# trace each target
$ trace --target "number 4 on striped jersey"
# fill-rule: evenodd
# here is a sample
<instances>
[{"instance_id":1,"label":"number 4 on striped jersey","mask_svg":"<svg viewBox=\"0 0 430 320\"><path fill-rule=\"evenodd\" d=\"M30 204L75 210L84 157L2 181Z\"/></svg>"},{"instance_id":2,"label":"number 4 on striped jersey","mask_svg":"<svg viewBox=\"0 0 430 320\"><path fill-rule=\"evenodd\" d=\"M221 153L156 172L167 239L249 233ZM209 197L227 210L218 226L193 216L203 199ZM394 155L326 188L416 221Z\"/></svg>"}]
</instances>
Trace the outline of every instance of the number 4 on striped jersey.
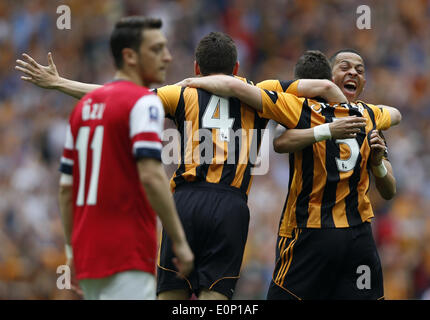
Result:
<instances>
[{"instance_id":1,"label":"number 4 on striped jersey","mask_svg":"<svg viewBox=\"0 0 430 320\"><path fill-rule=\"evenodd\" d=\"M225 98L214 95L212 95L202 118L202 128L212 128L219 129L219 133L220 141L229 141L230 133L229 131L232 127L234 123L235 119L233 118L229 118L229 100Z\"/></svg>"}]
</instances>

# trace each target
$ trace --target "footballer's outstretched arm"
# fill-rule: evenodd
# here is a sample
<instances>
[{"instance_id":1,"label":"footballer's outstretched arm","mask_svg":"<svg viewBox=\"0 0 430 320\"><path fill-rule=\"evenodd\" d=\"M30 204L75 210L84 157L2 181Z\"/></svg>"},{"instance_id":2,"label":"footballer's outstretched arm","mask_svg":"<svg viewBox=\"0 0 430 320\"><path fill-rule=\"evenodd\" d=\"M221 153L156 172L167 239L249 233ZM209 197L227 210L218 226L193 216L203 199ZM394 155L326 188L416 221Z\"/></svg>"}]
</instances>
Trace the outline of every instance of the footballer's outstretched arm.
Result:
<instances>
[{"instance_id":1,"label":"footballer's outstretched arm","mask_svg":"<svg viewBox=\"0 0 430 320\"><path fill-rule=\"evenodd\" d=\"M231 76L225 75L211 75L209 76L190 78L185 79L176 85L205 89L204 90L211 92L216 95L228 97L236 97L251 107L258 111L262 111L261 89L255 86L247 84L245 82Z\"/></svg>"},{"instance_id":2,"label":"footballer's outstretched arm","mask_svg":"<svg viewBox=\"0 0 430 320\"><path fill-rule=\"evenodd\" d=\"M258 111L262 111L261 90L257 88L231 76L223 75L214 75L210 76L200 77L186 79L178 83L178 85L199 88L209 91L217 95L224 96L233 96L238 98L245 103ZM310 98L318 96L324 98L330 102L347 102L347 100L340 89L335 84L328 80L322 80L304 79L299 81L297 89L299 95Z\"/></svg>"},{"instance_id":3,"label":"footballer's outstretched arm","mask_svg":"<svg viewBox=\"0 0 430 320\"><path fill-rule=\"evenodd\" d=\"M323 98L329 102L348 103L347 99L339 87L334 83L332 81L319 79L299 79L297 87L297 96L302 97L310 98L319 97Z\"/></svg>"},{"instance_id":4,"label":"footballer's outstretched arm","mask_svg":"<svg viewBox=\"0 0 430 320\"><path fill-rule=\"evenodd\" d=\"M84 83L67 79L60 76L54 63L51 52L48 52L48 66L44 66L38 63L30 56L24 53L23 56L24 60L16 59L17 66L14 68L26 74L20 77L23 80L32 83L42 88L49 89L55 89L66 94L79 99L89 92L102 86L101 85Z\"/></svg>"}]
</instances>

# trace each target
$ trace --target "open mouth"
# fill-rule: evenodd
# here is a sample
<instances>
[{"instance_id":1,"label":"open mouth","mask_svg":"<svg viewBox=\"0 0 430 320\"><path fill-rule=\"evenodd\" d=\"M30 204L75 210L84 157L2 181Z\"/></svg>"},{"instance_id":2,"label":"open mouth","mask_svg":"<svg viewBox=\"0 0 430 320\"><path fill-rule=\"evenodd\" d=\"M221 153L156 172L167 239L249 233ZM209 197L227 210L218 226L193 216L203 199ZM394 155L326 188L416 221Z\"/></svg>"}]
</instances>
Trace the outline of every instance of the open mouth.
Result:
<instances>
[{"instance_id":1,"label":"open mouth","mask_svg":"<svg viewBox=\"0 0 430 320\"><path fill-rule=\"evenodd\" d=\"M357 89L357 83L354 81L350 80L344 83L344 88L347 93L351 94L355 94Z\"/></svg>"}]
</instances>

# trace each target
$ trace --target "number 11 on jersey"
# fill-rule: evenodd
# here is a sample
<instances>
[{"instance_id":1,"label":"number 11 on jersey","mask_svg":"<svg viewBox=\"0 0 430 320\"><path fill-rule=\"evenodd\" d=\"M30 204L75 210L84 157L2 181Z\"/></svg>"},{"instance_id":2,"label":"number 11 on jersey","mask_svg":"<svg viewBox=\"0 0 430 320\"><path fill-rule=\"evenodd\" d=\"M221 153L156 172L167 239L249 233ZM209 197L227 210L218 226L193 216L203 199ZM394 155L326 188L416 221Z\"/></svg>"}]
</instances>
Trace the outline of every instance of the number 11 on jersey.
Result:
<instances>
[{"instance_id":1,"label":"number 11 on jersey","mask_svg":"<svg viewBox=\"0 0 430 320\"><path fill-rule=\"evenodd\" d=\"M103 138L104 128L103 126L97 126L95 130L90 148L92 151L92 161L90 182L86 204L89 205L95 205L97 202L97 195L100 167ZM84 205L85 199L85 189L86 173L88 153L88 147L90 131L90 127L84 126L79 129L76 144L76 148L78 152L79 166L79 185L76 205L80 206Z\"/></svg>"}]
</instances>

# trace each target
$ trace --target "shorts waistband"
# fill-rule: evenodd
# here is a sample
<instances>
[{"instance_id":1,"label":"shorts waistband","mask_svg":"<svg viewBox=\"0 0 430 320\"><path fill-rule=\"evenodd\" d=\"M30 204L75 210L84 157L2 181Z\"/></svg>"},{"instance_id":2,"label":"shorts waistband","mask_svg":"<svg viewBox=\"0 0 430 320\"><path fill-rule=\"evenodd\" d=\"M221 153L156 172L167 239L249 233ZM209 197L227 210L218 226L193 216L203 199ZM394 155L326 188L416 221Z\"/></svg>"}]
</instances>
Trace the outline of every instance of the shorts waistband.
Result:
<instances>
[{"instance_id":1,"label":"shorts waistband","mask_svg":"<svg viewBox=\"0 0 430 320\"><path fill-rule=\"evenodd\" d=\"M201 189L216 190L230 193L234 193L242 198L247 202L248 198L247 194L243 192L238 188L223 184L217 183L211 183L204 181L199 181L195 182L189 182L183 183L177 186L176 185L175 192L178 191L193 189L197 189L195 188Z\"/></svg>"}]
</instances>

